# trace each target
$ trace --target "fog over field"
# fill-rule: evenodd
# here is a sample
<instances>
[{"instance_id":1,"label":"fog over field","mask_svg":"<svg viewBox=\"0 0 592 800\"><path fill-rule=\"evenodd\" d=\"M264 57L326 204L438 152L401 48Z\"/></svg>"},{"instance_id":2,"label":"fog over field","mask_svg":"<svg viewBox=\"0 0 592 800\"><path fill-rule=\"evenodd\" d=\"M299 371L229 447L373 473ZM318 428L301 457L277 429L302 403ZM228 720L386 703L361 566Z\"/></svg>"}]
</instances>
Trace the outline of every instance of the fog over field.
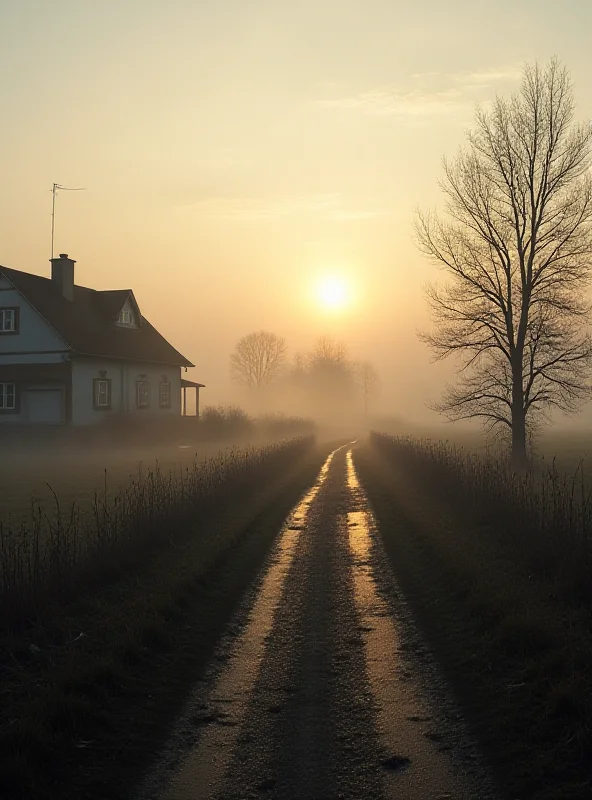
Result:
<instances>
[{"instance_id":1,"label":"fog over field","mask_svg":"<svg viewBox=\"0 0 592 800\"><path fill-rule=\"evenodd\" d=\"M56 6L3 2L0 32L3 108L7 119L0 156L3 190L0 200L0 264L41 275L48 275L51 182L86 190L58 195L54 249L76 258L76 281L97 289L133 288L145 316L197 365L187 375L207 385L203 401L214 404L241 401L229 377L228 359L240 336L265 328L285 338L291 359L312 348L320 335L344 341L354 361L373 361L383 384L376 409L422 423L439 419L425 404L436 398L453 371L452 363L431 364L429 350L416 339L416 329L430 325L422 286L438 274L411 241L415 208L442 207L444 199L438 187L442 155L453 158L474 123L475 105L489 108L496 93L507 96L519 87L523 63L559 56L573 76L577 121L592 118L588 41L592 12L589 3L572 1L567 14L559 3L502 0L491 13L465 0L444 5L434 1L402 7L387 0L356 2L245 3L240 0L205 5L184 0L139 5L132 0L95 5L66 0ZM343 308L330 308L318 300L317 284L327 276L336 276L348 287ZM592 421L589 404L579 417L584 427Z\"/></svg>"}]
</instances>

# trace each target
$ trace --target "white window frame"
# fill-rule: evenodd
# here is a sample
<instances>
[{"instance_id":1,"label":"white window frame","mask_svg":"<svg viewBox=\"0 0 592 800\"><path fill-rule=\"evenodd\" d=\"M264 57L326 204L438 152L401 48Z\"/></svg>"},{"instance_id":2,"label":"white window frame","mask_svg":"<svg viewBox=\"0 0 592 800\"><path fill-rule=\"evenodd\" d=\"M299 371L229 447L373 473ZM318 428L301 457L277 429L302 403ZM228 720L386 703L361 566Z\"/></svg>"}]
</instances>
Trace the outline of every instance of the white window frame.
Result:
<instances>
[{"instance_id":1,"label":"white window frame","mask_svg":"<svg viewBox=\"0 0 592 800\"><path fill-rule=\"evenodd\" d=\"M161 381L159 385L159 408L170 408L171 404L171 383L168 381Z\"/></svg>"},{"instance_id":2,"label":"white window frame","mask_svg":"<svg viewBox=\"0 0 592 800\"><path fill-rule=\"evenodd\" d=\"M105 409L109 409L111 406L111 380L106 378L95 378L93 381L93 407L98 410ZM104 386L104 391L101 390ZM101 402L103 400L106 402Z\"/></svg>"},{"instance_id":3,"label":"white window frame","mask_svg":"<svg viewBox=\"0 0 592 800\"><path fill-rule=\"evenodd\" d=\"M150 382L147 380L138 380L136 383L136 407L140 409L150 407Z\"/></svg>"},{"instance_id":4,"label":"white window frame","mask_svg":"<svg viewBox=\"0 0 592 800\"><path fill-rule=\"evenodd\" d=\"M16 411L16 402L17 394L16 383L1 382L0 385L0 411ZM11 399L11 404L8 403L9 396ZM9 393L9 387L11 390Z\"/></svg>"},{"instance_id":5,"label":"white window frame","mask_svg":"<svg viewBox=\"0 0 592 800\"><path fill-rule=\"evenodd\" d=\"M11 307L6 308L0 308L0 333L16 333L17 329L17 316L16 309Z\"/></svg>"}]
</instances>

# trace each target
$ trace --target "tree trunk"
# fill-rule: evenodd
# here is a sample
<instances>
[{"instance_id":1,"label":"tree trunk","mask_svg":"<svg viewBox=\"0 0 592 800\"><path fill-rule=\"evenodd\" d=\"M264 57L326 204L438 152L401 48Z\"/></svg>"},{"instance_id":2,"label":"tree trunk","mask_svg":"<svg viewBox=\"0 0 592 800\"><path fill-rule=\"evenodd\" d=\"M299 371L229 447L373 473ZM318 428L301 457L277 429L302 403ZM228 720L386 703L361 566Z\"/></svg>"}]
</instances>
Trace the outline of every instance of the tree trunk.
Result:
<instances>
[{"instance_id":1,"label":"tree trunk","mask_svg":"<svg viewBox=\"0 0 592 800\"><path fill-rule=\"evenodd\" d=\"M518 471L524 471L527 467L526 440L526 413L524 407L524 401L522 377L522 359L515 358L512 367L513 378L512 381L512 406L511 410L512 432L512 440L510 462L511 467Z\"/></svg>"},{"instance_id":2,"label":"tree trunk","mask_svg":"<svg viewBox=\"0 0 592 800\"><path fill-rule=\"evenodd\" d=\"M512 408L511 412L512 428L512 438L510 462L512 468L518 471L524 471L527 467L526 440L526 417L523 400L521 384L516 392L516 386L514 386Z\"/></svg>"},{"instance_id":3,"label":"tree trunk","mask_svg":"<svg viewBox=\"0 0 592 800\"><path fill-rule=\"evenodd\" d=\"M526 440L526 435L525 414L521 403L519 408L512 407L512 442L510 462L512 467L518 471L524 471L527 467Z\"/></svg>"}]
</instances>

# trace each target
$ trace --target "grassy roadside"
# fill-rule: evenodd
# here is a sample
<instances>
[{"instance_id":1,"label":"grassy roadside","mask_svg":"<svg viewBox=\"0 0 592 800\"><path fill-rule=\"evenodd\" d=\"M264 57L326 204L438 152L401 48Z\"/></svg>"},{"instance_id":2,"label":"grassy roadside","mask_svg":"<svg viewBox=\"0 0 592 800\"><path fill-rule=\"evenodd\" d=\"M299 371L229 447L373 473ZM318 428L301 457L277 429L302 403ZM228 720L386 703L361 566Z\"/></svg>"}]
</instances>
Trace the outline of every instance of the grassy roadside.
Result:
<instances>
[{"instance_id":1,"label":"grassy roadside","mask_svg":"<svg viewBox=\"0 0 592 800\"><path fill-rule=\"evenodd\" d=\"M135 782L166 735L167 728L206 663L219 634L258 571L287 513L314 479L331 445L315 446L295 460L291 467L256 493L228 505L210 525L206 551L202 540L189 536L170 546L132 575L57 613L50 623L1 642L2 700L0 707L0 797L10 799L44 800L48 798L99 800L129 798Z\"/></svg>"},{"instance_id":2,"label":"grassy roadside","mask_svg":"<svg viewBox=\"0 0 592 800\"><path fill-rule=\"evenodd\" d=\"M582 800L591 796L592 652L591 618L588 610L561 603L543 583L533 581L509 556L477 517L463 511L462 496L440 500L417 478L413 481L403 464L387 460L368 444L354 450L355 467L371 501L392 567L485 750L504 796L516 800Z\"/></svg>"}]
</instances>

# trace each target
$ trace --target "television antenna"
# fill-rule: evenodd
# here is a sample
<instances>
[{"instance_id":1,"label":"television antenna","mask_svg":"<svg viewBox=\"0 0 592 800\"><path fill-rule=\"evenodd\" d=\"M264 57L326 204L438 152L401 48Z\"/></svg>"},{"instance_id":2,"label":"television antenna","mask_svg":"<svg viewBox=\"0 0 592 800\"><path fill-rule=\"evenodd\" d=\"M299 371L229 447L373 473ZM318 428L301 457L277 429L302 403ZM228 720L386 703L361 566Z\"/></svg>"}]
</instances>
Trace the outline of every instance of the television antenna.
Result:
<instances>
[{"instance_id":1,"label":"television antenna","mask_svg":"<svg viewBox=\"0 0 592 800\"><path fill-rule=\"evenodd\" d=\"M52 201L51 224L51 259L54 259L54 241L55 219L55 209L56 195L58 190L77 191L85 190L85 187L66 187L57 183L52 183Z\"/></svg>"}]
</instances>

